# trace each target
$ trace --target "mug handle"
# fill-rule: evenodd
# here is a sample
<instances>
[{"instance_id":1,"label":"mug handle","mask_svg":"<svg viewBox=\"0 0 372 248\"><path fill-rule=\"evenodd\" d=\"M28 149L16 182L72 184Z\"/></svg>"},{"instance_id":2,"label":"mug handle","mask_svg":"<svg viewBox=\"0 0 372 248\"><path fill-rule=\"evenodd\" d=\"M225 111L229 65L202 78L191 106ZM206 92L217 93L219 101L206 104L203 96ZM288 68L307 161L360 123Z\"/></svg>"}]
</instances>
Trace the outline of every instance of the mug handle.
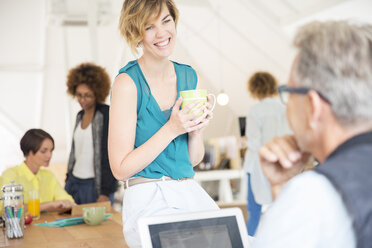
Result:
<instances>
[{"instance_id":1,"label":"mug handle","mask_svg":"<svg viewBox=\"0 0 372 248\"><path fill-rule=\"evenodd\" d=\"M84 218L86 222L89 223L90 222L88 218L90 217L88 217L89 215L89 211L85 211L84 213L83 211L83 220Z\"/></svg>"},{"instance_id":2,"label":"mug handle","mask_svg":"<svg viewBox=\"0 0 372 248\"><path fill-rule=\"evenodd\" d=\"M212 111L213 111L216 104L216 96L214 94L210 93L206 95L208 96L212 96L213 98L213 104L211 110Z\"/></svg>"}]
</instances>

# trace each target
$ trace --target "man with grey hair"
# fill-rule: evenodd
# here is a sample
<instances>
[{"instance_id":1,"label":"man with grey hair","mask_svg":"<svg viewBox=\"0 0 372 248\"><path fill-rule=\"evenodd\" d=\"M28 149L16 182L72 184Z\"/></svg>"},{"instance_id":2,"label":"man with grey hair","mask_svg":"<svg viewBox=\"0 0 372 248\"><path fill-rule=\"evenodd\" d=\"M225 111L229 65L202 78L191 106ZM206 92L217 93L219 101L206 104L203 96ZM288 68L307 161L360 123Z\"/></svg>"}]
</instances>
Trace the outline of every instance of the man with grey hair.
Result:
<instances>
[{"instance_id":1,"label":"man with grey hair","mask_svg":"<svg viewBox=\"0 0 372 248\"><path fill-rule=\"evenodd\" d=\"M264 145L260 150L261 166L270 183L275 202L266 213L260 226L253 247L372 247L372 25L354 25L347 22L314 22L301 28L295 39L294 43L298 50L298 54L294 60L288 84L278 88L282 100L287 106L287 116L294 135L278 137ZM314 171L308 171L300 174L311 154L320 162Z\"/></svg>"}]
</instances>

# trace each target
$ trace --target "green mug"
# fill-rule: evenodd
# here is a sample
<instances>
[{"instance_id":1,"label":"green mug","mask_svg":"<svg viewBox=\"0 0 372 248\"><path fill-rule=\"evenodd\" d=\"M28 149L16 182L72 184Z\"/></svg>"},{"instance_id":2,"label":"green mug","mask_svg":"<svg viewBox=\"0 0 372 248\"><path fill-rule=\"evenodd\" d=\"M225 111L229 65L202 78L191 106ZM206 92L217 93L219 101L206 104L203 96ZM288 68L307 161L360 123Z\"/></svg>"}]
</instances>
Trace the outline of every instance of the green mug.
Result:
<instances>
[{"instance_id":1,"label":"green mug","mask_svg":"<svg viewBox=\"0 0 372 248\"><path fill-rule=\"evenodd\" d=\"M204 104L207 100L207 96L211 96L213 97L213 101L212 110L211 108L212 112L214 108L216 103L216 98L214 94L207 94L207 90L203 89L197 89L195 90L190 90L180 91L180 95L183 99L183 101L181 107L182 108L186 107L189 104L197 100L200 100L200 103L190 110L190 113ZM200 117L203 113L201 110L197 115L197 117Z\"/></svg>"},{"instance_id":2,"label":"green mug","mask_svg":"<svg viewBox=\"0 0 372 248\"><path fill-rule=\"evenodd\" d=\"M83 219L86 224L91 225L97 225L101 223L104 219L105 217L105 207L86 207L82 209L83 211Z\"/></svg>"}]
</instances>

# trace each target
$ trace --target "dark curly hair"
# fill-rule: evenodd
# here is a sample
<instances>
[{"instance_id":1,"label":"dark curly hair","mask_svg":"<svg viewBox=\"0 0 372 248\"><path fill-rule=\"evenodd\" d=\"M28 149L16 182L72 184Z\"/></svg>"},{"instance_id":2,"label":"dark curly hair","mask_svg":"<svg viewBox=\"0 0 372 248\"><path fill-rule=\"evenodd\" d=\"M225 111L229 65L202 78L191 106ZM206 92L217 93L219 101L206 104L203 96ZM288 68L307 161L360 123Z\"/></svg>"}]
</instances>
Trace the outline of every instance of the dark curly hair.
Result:
<instances>
[{"instance_id":1,"label":"dark curly hair","mask_svg":"<svg viewBox=\"0 0 372 248\"><path fill-rule=\"evenodd\" d=\"M276 79L274 76L267 72L256 72L249 78L248 83L248 90L253 97L255 98L262 99L266 97L271 97L277 95L277 88L278 84Z\"/></svg>"},{"instance_id":2,"label":"dark curly hair","mask_svg":"<svg viewBox=\"0 0 372 248\"><path fill-rule=\"evenodd\" d=\"M71 69L70 70L67 76L67 83L66 81L67 89L67 93L74 97L76 93L76 88L82 84L86 84L93 92L95 96L97 103L103 103L109 94L110 90L110 78L105 69L99 66L92 63L83 63Z\"/></svg>"}]
</instances>

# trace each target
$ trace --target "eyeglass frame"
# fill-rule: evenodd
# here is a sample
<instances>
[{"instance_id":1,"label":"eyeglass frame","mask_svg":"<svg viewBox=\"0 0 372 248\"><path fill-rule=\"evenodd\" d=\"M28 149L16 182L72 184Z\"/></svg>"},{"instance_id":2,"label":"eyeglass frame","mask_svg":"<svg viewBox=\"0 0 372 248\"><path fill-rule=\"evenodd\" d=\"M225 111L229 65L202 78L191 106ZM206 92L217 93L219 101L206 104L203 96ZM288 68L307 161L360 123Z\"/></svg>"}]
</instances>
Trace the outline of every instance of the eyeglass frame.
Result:
<instances>
[{"instance_id":1,"label":"eyeglass frame","mask_svg":"<svg viewBox=\"0 0 372 248\"><path fill-rule=\"evenodd\" d=\"M279 94L281 101L284 105L286 105L288 101L286 102L282 94L284 92L299 94L303 94L304 95L308 93L311 90L315 91L323 100L329 104L331 104L331 103L327 97L326 97L320 92L314 89L305 87L287 87L286 85L282 85L277 87L277 90Z\"/></svg>"},{"instance_id":2,"label":"eyeglass frame","mask_svg":"<svg viewBox=\"0 0 372 248\"><path fill-rule=\"evenodd\" d=\"M95 95L94 97L94 93L93 95L87 94L82 95L80 94L75 94L75 97L79 99L86 99L84 100L94 99Z\"/></svg>"}]
</instances>

